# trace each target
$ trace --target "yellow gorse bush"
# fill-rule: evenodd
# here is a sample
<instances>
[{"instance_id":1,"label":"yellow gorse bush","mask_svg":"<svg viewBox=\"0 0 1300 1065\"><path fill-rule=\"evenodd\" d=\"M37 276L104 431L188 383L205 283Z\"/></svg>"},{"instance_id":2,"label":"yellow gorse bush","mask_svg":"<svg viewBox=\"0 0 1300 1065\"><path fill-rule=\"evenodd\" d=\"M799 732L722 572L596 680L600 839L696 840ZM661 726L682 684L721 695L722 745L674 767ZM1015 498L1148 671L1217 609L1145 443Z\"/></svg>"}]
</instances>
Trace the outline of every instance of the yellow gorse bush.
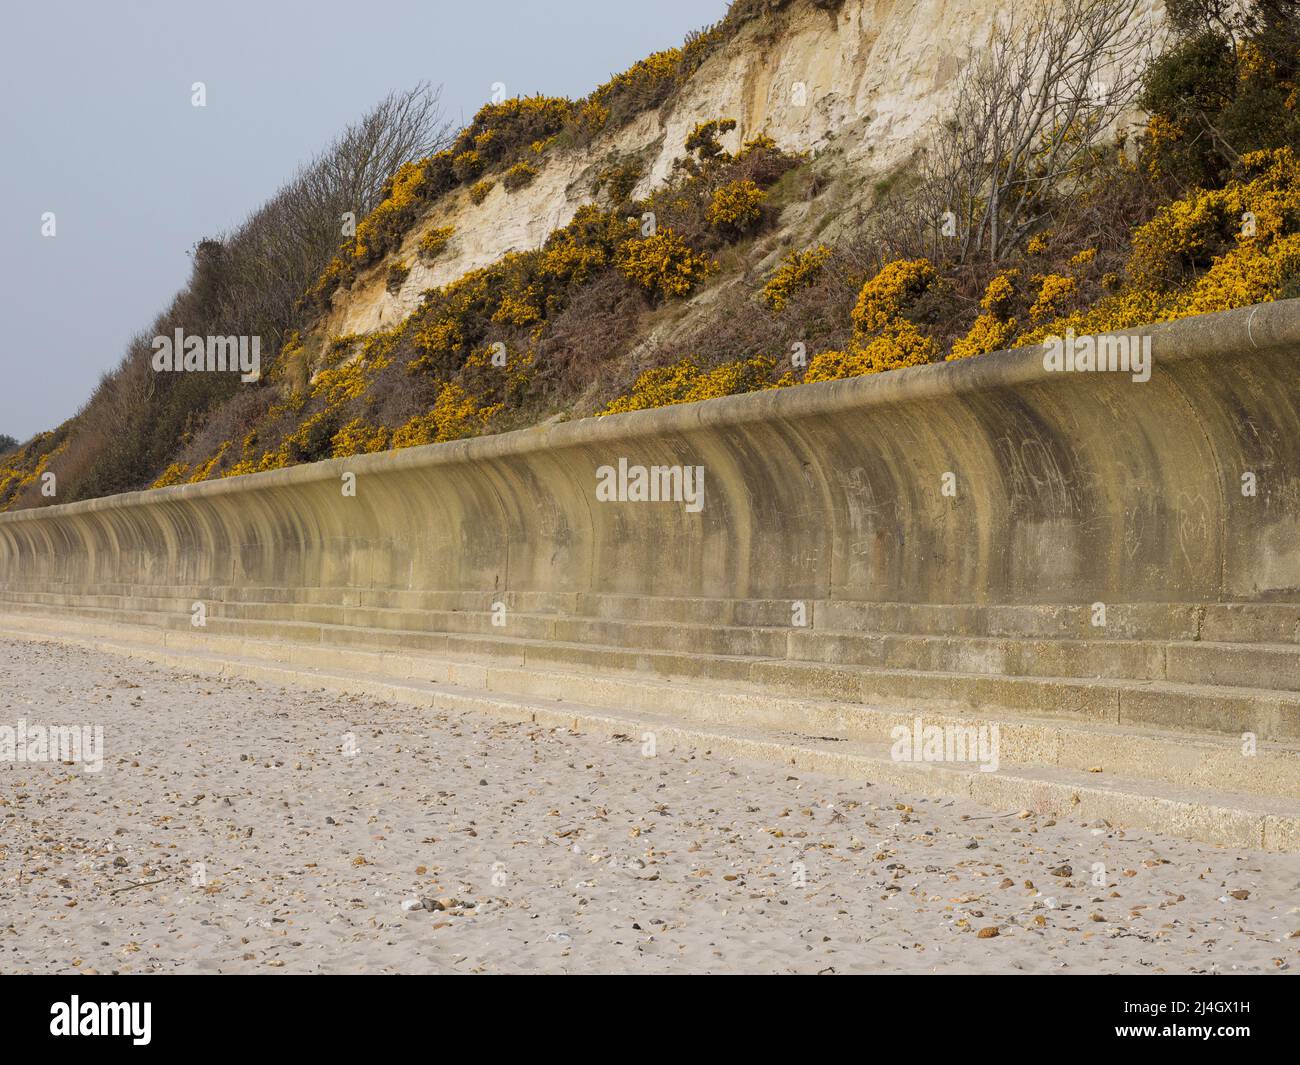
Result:
<instances>
[{"instance_id":1,"label":"yellow gorse bush","mask_svg":"<svg viewBox=\"0 0 1300 1065\"><path fill-rule=\"evenodd\" d=\"M465 389L454 383L446 383L441 388L432 410L410 420L392 433L392 447L397 449L453 440L475 434L500 408L500 404L482 408Z\"/></svg>"},{"instance_id":2,"label":"yellow gorse bush","mask_svg":"<svg viewBox=\"0 0 1300 1065\"><path fill-rule=\"evenodd\" d=\"M1175 121L1166 115L1155 113L1148 118L1145 129L1145 137L1148 149L1145 155L1145 169L1153 178L1160 178L1162 171L1161 161L1165 154L1165 148L1181 141L1185 135L1185 130Z\"/></svg>"},{"instance_id":3,"label":"yellow gorse bush","mask_svg":"<svg viewBox=\"0 0 1300 1065\"><path fill-rule=\"evenodd\" d=\"M1037 322L1050 317L1058 317L1064 313L1066 307L1078 296L1078 283L1073 277L1051 274L1042 278L1039 294L1029 313L1032 320Z\"/></svg>"},{"instance_id":4,"label":"yellow gorse bush","mask_svg":"<svg viewBox=\"0 0 1300 1065\"><path fill-rule=\"evenodd\" d=\"M1012 269L1003 272L991 280L981 301L981 309L987 313L1005 316L1007 311L1015 297L1015 282L1020 270Z\"/></svg>"},{"instance_id":5,"label":"yellow gorse bush","mask_svg":"<svg viewBox=\"0 0 1300 1065\"><path fill-rule=\"evenodd\" d=\"M1216 191L1198 190L1160 210L1153 220L1135 231L1128 273L1134 282L1155 290L1178 285L1196 268L1210 265L1224 254L1259 251L1297 231L1300 207L1300 162L1291 148L1249 154L1242 159L1243 177Z\"/></svg>"},{"instance_id":6,"label":"yellow gorse bush","mask_svg":"<svg viewBox=\"0 0 1300 1065\"><path fill-rule=\"evenodd\" d=\"M1126 280L1115 293L1104 297L1094 305L1059 316L1018 337L1018 344L1032 344L1072 328L1077 334L1100 333L1275 300L1300 281L1300 161L1291 148L1250 153L1241 159L1241 177L1216 190L1196 190L1160 209L1152 220L1134 231Z\"/></svg>"},{"instance_id":7,"label":"yellow gorse bush","mask_svg":"<svg viewBox=\"0 0 1300 1065\"><path fill-rule=\"evenodd\" d=\"M912 304L938 280L937 270L929 260L921 258L910 260L896 260L885 265L876 276L863 285L851 316L855 331L864 334L888 328Z\"/></svg>"},{"instance_id":8,"label":"yellow gorse bush","mask_svg":"<svg viewBox=\"0 0 1300 1065\"><path fill-rule=\"evenodd\" d=\"M152 483L151 488L158 488L171 486L184 483L190 468L189 462L174 462L166 468L162 474Z\"/></svg>"},{"instance_id":9,"label":"yellow gorse bush","mask_svg":"<svg viewBox=\"0 0 1300 1065\"><path fill-rule=\"evenodd\" d=\"M613 401L601 413L605 415L630 412L704 400L792 384L788 375L780 381L774 382L771 377L775 364L771 358L759 355L724 364L708 370L701 370L693 358L687 358L675 364L646 371L640 374L631 392Z\"/></svg>"},{"instance_id":10,"label":"yellow gorse bush","mask_svg":"<svg viewBox=\"0 0 1300 1065\"><path fill-rule=\"evenodd\" d=\"M347 430L346 440L357 437L359 427L332 432L331 427L338 424L339 414L348 404L366 395L375 377L391 364L396 334L380 332L365 337L343 336L334 342L326 356L324 366L313 376L307 395L323 404L321 408L301 421L276 449L258 454L256 429L244 437L239 459L220 475L226 477L288 467L332 444L332 439ZM216 452L190 472L180 462L163 473L166 483L179 483L187 471L189 483L206 480L213 475L232 445L229 440L220 444ZM271 407L269 417L301 411L308 397L292 392L283 404Z\"/></svg>"},{"instance_id":11,"label":"yellow gorse bush","mask_svg":"<svg viewBox=\"0 0 1300 1065\"><path fill-rule=\"evenodd\" d=\"M928 259L890 261L862 287L852 313L853 337L847 351L824 351L811 360L804 377L806 383L834 380L931 362L938 351L935 343L902 315L938 280L937 272Z\"/></svg>"},{"instance_id":12,"label":"yellow gorse bush","mask_svg":"<svg viewBox=\"0 0 1300 1065\"><path fill-rule=\"evenodd\" d=\"M809 286L818 279L831 255L831 248L820 244L802 251L792 250L787 254L765 284L760 293L760 299L771 309L778 312L782 311L794 293Z\"/></svg>"},{"instance_id":13,"label":"yellow gorse bush","mask_svg":"<svg viewBox=\"0 0 1300 1065\"><path fill-rule=\"evenodd\" d=\"M476 147L459 153L452 158L451 170L456 180L463 182L469 182L483 172L485 165L483 155Z\"/></svg>"},{"instance_id":14,"label":"yellow gorse bush","mask_svg":"<svg viewBox=\"0 0 1300 1065\"><path fill-rule=\"evenodd\" d=\"M386 450L389 443L389 430L383 426L372 426L362 418L358 417L345 424L331 439L331 455L336 458L376 452Z\"/></svg>"},{"instance_id":15,"label":"yellow gorse bush","mask_svg":"<svg viewBox=\"0 0 1300 1065\"><path fill-rule=\"evenodd\" d=\"M706 255L695 253L686 242L669 228L664 227L647 237L628 240L619 247L616 259L617 270L628 280L656 298L680 297L687 295L704 279L717 268L717 264Z\"/></svg>"},{"instance_id":16,"label":"yellow gorse bush","mask_svg":"<svg viewBox=\"0 0 1300 1065\"><path fill-rule=\"evenodd\" d=\"M215 454L210 457L207 462L194 469L188 478L188 483L197 483L206 481L231 445L229 441L224 441L219 446Z\"/></svg>"},{"instance_id":17,"label":"yellow gorse bush","mask_svg":"<svg viewBox=\"0 0 1300 1065\"><path fill-rule=\"evenodd\" d=\"M513 191L531 184L539 172L537 167L525 161L521 161L510 167L506 172L502 180L503 187L508 191Z\"/></svg>"},{"instance_id":18,"label":"yellow gorse bush","mask_svg":"<svg viewBox=\"0 0 1300 1065\"><path fill-rule=\"evenodd\" d=\"M710 120L696 124L685 140L685 147L688 153L696 153L701 160L720 159L727 159L727 154L718 139L720 135L733 131L737 125L736 120L728 118Z\"/></svg>"},{"instance_id":19,"label":"yellow gorse bush","mask_svg":"<svg viewBox=\"0 0 1300 1065\"><path fill-rule=\"evenodd\" d=\"M1005 349L1011 344L1017 330L1017 321L1008 314L1015 295L1015 280L1019 274L1018 270L1012 269L1000 273L989 282L981 302L982 313L978 316L966 336L955 341L947 359L953 360Z\"/></svg>"},{"instance_id":20,"label":"yellow gorse bush","mask_svg":"<svg viewBox=\"0 0 1300 1065\"><path fill-rule=\"evenodd\" d=\"M379 345L369 346L354 358L339 365L321 370L312 381L310 394L324 400L326 407L340 406L365 394L374 375L387 366L390 360Z\"/></svg>"},{"instance_id":21,"label":"yellow gorse bush","mask_svg":"<svg viewBox=\"0 0 1300 1065\"><path fill-rule=\"evenodd\" d=\"M634 105L654 102L661 98L664 91L675 83L682 57L682 49L672 48L653 53L599 87L590 96L586 106L598 109L605 116L593 129L600 129L608 117L610 101L617 98L627 99Z\"/></svg>"},{"instance_id":22,"label":"yellow gorse bush","mask_svg":"<svg viewBox=\"0 0 1300 1065\"><path fill-rule=\"evenodd\" d=\"M820 353L810 362L804 378L805 384L859 376L912 366L923 365L933 360L937 350L933 340L925 336L909 321L898 319L874 338L866 341L855 341L847 351L828 351Z\"/></svg>"},{"instance_id":23,"label":"yellow gorse bush","mask_svg":"<svg viewBox=\"0 0 1300 1065\"><path fill-rule=\"evenodd\" d=\"M401 166L385 186L386 196L377 207L358 224L351 256L356 259L369 259L378 248L378 238L383 235L404 231L410 220L410 214L417 204L426 178L425 166L421 163L409 162Z\"/></svg>"},{"instance_id":24,"label":"yellow gorse bush","mask_svg":"<svg viewBox=\"0 0 1300 1065\"><path fill-rule=\"evenodd\" d=\"M724 184L714 192L706 214L709 225L720 232L733 236L738 236L753 228L762 217L762 206L766 198L765 194L754 181L746 179Z\"/></svg>"},{"instance_id":25,"label":"yellow gorse bush","mask_svg":"<svg viewBox=\"0 0 1300 1065\"><path fill-rule=\"evenodd\" d=\"M593 135L603 129L610 117L610 109L596 100L588 100L582 104L578 111L577 120L578 128L589 135Z\"/></svg>"},{"instance_id":26,"label":"yellow gorse bush","mask_svg":"<svg viewBox=\"0 0 1300 1065\"><path fill-rule=\"evenodd\" d=\"M454 225L444 227L435 227L427 231L422 237L419 244L420 254L427 260L431 260L437 257L447 246L454 232Z\"/></svg>"}]
</instances>

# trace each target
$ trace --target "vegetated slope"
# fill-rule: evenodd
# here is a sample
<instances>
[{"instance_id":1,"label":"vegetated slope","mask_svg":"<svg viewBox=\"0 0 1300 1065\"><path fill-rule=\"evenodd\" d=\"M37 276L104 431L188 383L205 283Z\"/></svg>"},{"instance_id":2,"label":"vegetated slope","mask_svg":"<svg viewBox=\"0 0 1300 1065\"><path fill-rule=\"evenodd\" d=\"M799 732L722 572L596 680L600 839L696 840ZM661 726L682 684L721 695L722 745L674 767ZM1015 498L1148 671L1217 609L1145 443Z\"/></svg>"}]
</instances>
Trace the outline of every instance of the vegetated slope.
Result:
<instances>
[{"instance_id":1,"label":"vegetated slope","mask_svg":"<svg viewBox=\"0 0 1300 1065\"><path fill-rule=\"evenodd\" d=\"M168 456L138 473L136 486L193 481L515 428L550 417L609 413L973 356L1065 331L1100 331L1295 295L1300 274L1300 121L1297 105L1297 14L1290 0L1260 0L1229 18L1210 0L1170 0L1168 26L1149 24L1145 0L1088 0L1025 7L1012 19L984 0L925 4L777 0L736 4L723 22L676 49L647 58L580 101L531 96L489 104L443 149L400 166L369 213L295 305L296 320L260 383L196 408ZM103 478L76 477L83 415L0 463L0 505L23 506L95 494ZM39 496L40 473L65 467L58 497ZM939 21L962 46L935 43Z\"/></svg>"}]
</instances>

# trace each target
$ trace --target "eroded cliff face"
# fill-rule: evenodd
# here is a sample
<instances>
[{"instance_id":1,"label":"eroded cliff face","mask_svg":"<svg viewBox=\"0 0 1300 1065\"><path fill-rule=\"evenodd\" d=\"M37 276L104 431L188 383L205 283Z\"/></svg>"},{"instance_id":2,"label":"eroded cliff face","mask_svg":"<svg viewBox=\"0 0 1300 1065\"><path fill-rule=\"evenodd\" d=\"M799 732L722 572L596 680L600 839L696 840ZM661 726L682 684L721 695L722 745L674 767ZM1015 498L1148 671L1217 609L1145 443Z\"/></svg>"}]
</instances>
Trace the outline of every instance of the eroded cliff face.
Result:
<instances>
[{"instance_id":1,"label":"eroded cliff face","mask_svg":"<svg viewBox=\"0 0 1300 1065\"><path fill-rule=\"evenodd\" d=\"M537 178L529 186L509 193L498 183L481 204L473 204L466 189L457 189L433 205L394 254L361 275L349 291L336 294L332 310L314 330L320 339L392 328L416 308L425 289L446 284L511 252L535 248L593 197L592 184L597 172L613 157L640 157L644 174L635 192L640 197L667 178L693 126L709 119L733 118L738 126L722 140L728 150L763 132L788 151L811 152L833 189L820 199L812 218L806 205L792 205L783 216L771 256L801 236L800 229L833 237L839 221L872 195L873 183L908 161L951 100L962 66L988 39L994 20L1037 0L847 0L835 11L801 0L783 11L745 25L726 47L711 56L665 107L644 112L619 129L600 135L586 148L548 151ZM431 228L447 226L456 230L446 251L433 263L423 263L415 252L420 238ZM409 274L396 292L386 290L387 267L396 261L410 265ZM1143 17L1154 35L1163 19L1163 5L1155 1Z\"/></svg>"}]
</instances>

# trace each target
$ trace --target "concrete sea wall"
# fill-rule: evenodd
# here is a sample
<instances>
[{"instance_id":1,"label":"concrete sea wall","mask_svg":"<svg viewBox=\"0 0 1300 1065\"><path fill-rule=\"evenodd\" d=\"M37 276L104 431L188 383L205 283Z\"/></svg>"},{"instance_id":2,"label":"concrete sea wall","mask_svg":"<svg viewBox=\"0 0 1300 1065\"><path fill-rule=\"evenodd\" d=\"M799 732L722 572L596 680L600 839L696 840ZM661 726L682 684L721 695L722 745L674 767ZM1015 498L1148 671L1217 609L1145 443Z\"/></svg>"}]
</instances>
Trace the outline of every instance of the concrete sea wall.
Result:
<instances>
[{"instance_id":1,"label":"concrete sea wall","mask_svg":"<svg viewBox=\"0 0 1300 1065\"><path fill-rule=\"evenodd\" d=\"M1037 348L862 378L537 428L515 433L0 515L0 586L79 589L102 585L321 588L622 594L739 599L766 598L910 603L1045 604L1284 601L1300 595L1300 303L1286 301L1150 328L1155 367L1146 383L1119 372L1049 373ZM703 506L698 511L679 502L601 501L598 469L629 465L703 467Z\"/></svg>"}]
</instances>

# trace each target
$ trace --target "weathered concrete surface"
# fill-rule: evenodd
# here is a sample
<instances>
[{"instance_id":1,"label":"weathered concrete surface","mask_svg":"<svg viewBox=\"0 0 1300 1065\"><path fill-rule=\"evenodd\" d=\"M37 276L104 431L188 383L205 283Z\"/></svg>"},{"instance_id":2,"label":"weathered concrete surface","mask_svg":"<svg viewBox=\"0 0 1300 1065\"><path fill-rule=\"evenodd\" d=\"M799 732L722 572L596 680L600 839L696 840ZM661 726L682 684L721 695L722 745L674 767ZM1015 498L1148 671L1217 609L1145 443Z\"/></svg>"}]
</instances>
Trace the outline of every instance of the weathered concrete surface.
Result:
<instances>
[{"instance_id":1,"label":"weathered concrete surface","mask_svg":"<svg viewBox=\"0 0 1300 1065\"><path fill-rule=\"evenodd\" d=\"M1199 603L1296 599L1300 589L1300 301L1290 301L1154 327L1155 372L1146 384L1119 373L1048 373L1036 348L863 378L587 421L218 481L0 515L0 586L78 589L113 583L140 587L177 585L626 594L653 596L951 604ZM598 502L596 470L622 458L633 464L703 466L705 502L698 514L672 502ZM344 473L357 475L355 498L341 492ZM948 473L955 475L955 498L940 491ZM1257 495L1241 491L1245 474L1255 475Z\"/></svg>"},{"instance_id":2,"label":"weathered concrete surface","mask_svg":"<svg viewBox=\"0 0 1300 1065\"><path fill-rule=\"evenodd\" d=\"M0 516L0 633L77 644L220 677L250 677L629 737L651 732L680 744L1043 813L1081 816L1233 846L1300 851L1300 300L1154 328L1154 371L1146 384L1119 373L1047 373L1039 349L604 419ZM1000 731L1000 770L894 760L892 732L921 714L928 724ZM703 467L705 503L601 501L598 469L628 464ZM208 610L202 627L191 625L196 600Z\"/></svg>"}]
</instances>

